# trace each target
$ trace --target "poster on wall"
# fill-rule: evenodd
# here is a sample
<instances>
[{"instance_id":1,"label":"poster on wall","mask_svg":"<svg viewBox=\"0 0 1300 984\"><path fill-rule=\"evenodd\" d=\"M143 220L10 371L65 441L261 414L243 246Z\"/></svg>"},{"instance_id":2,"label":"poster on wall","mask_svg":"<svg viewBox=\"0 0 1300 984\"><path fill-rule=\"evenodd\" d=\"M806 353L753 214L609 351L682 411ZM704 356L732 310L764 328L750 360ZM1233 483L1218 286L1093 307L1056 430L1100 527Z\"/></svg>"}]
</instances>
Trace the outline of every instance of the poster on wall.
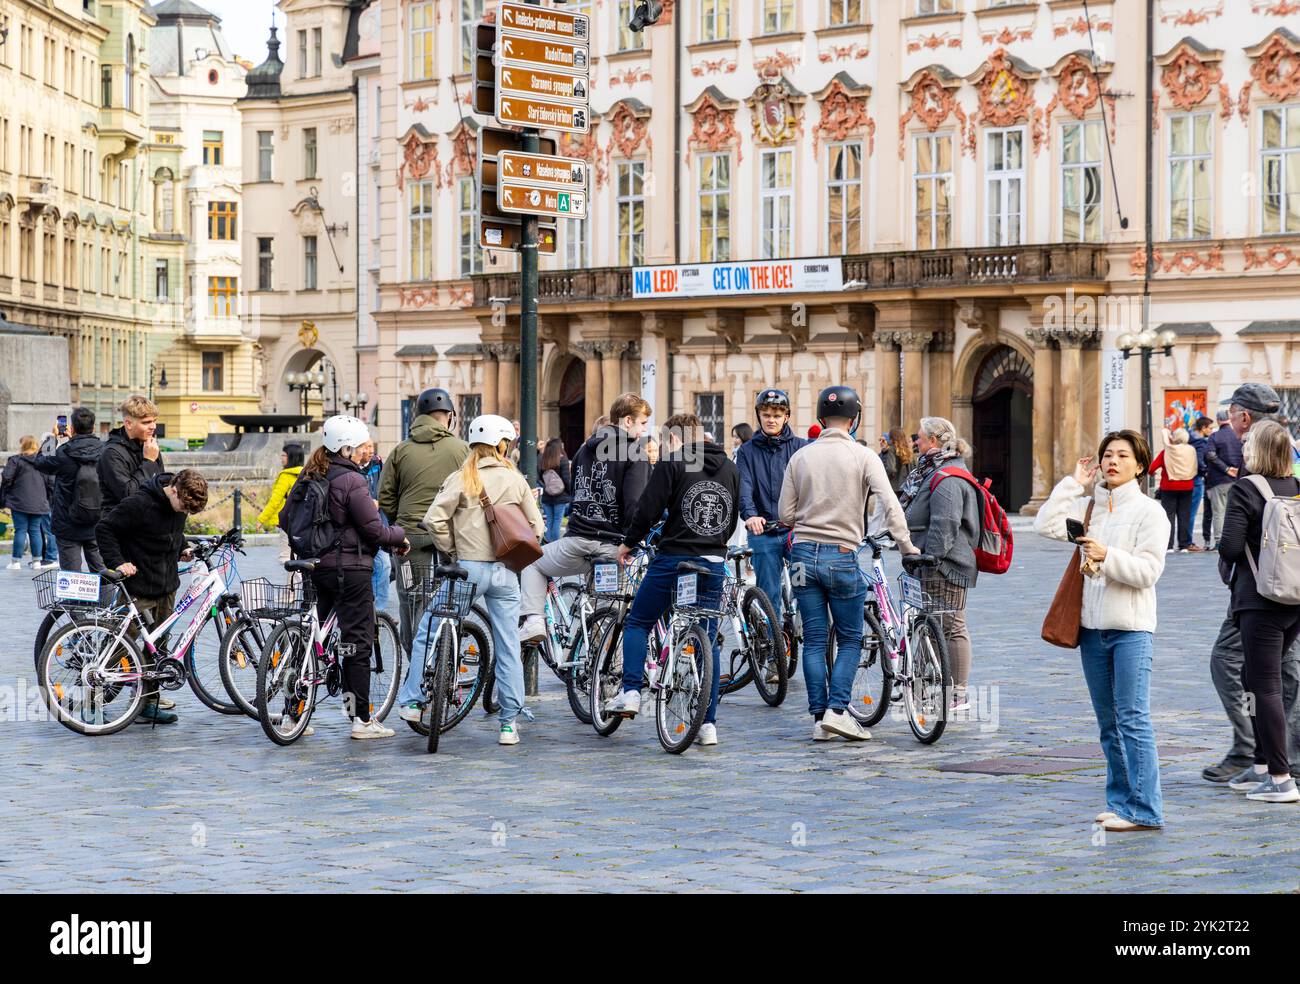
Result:
<instances>
[{"instance_id":1,"label":"poster on wall","mask_svg":"<svg viewBox=\"0 0 1300 984\"><path fill-rule=\"evenodd\" d=\"M650 360L644 360L641 364L641 396L653 408L656 402L657 372L657 362ZM653 415L647 427L647 433L652 432L654 425Z\"/></svg>"},{"instance_id":2,"label":"poster on wall","mask_svg":"<svg viewBox=\"0 0 1300 984\"><path fill-rule=\"evenodd\" d=\"M1206 389L1165 390L1165 403L1163 419L1165 426L1186 428L1190 433L1198 417L1209 416L1207 411L1208 405Z\"/></svg>"}]
</instances>

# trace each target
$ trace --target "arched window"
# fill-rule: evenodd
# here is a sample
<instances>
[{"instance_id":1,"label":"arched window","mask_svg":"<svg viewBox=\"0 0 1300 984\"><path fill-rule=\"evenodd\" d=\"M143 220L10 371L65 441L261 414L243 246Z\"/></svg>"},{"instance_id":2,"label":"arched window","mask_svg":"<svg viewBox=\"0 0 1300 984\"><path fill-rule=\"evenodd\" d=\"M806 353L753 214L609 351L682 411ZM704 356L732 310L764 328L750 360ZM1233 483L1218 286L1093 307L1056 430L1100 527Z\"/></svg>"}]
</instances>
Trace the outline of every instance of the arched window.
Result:
<instances>
[{"instance_id":1,"label":"arched window","mask_svg":"<svg viewBox=\"0 0 1300 984\"><path fill-rule=\"evenodd\" d=\"M135 46L133 36L129 35L127 47L125 75L124 106L129 111L133 111L134 106L133 93L135 69Z\"/></svg>"},{"instance_id":2,"label":"arched window","mask_svg":"<svg viewBox=\"0 0 1300 984\"><path fill-rule=\"evenodd\" d=\"M156 171L154 177L155 190L154 217L155 232L170 233L175 231L174 223L175 185L173 173L170 169L163 167Z\"/></svg>"}]
</instances>

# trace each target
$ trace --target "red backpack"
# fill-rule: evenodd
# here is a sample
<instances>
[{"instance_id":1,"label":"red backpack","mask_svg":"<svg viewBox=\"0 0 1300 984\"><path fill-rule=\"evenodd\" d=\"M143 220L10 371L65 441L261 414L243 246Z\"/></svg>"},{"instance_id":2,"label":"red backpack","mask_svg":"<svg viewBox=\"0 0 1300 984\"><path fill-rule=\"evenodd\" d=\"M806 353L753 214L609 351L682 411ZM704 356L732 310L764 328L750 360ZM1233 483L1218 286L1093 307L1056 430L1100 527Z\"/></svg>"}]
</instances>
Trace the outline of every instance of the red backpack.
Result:
<instances>
[{"instance_id":1,"label":"red backpack","mask_svg":"<svg viewBox=\"0 0 1300 984\"><path fill-rule=\"evenodd\" d=\"M931 494L944 478L953 477L963 480L976 489L981 501L981 518L979 536L974 548L977 570L982 573L1003 574L1010 568L1013 552L1013 538L1007 514L990 490L991 479L985 479L983 483L978 482L970 472L956 467L939 468L930 480Z\"/></svg>"}]
</instances>

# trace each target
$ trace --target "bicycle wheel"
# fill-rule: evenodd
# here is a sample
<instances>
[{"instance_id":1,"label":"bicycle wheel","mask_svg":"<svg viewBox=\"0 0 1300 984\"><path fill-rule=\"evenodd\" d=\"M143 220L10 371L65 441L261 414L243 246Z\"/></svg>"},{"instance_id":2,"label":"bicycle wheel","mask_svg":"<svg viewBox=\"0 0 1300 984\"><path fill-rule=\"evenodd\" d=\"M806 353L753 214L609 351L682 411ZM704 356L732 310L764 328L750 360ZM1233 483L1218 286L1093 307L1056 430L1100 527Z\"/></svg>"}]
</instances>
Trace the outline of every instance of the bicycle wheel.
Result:
<instances>
[{"instance_id":1,"label":"bicycle wheel","mask_svg":"<svg viewBox=\"0 0 1300 984\"><path fill-rule=\"evenodd\" d=\"M777 707L785 700L788 688L788 675L787 664L783 656L777 617L770 600L762 589L751 587L744 592L741 608L749 633L750 662L756 689L767 706Z\"/></svg>"},{"instance_id":2,"label":"bicycle wheel","mask_svg":"<svg viewBox=\"0 0 1300 984\"><path fill-rule=\"evenodd\" d=\"M426 695L428 702L420 723L424 724L427 716L427 752L436 753L442 732L452 686L454 662L457 654L452 631L443 631L439 639L433 667L425 666L427 685Z\"/></svg>"},{"instance_id":3,"label":"bicycle wheel","mask_svg":"<svg viewBox=\"0 0 1300 984\"><path fill-rule=\"evenodd\" d=\"M588 639L598 643L606 629L606 623L617 619L617 610L612 606L603 606L595 611L588 620L585 637L581 625L576 627L576 633L568 655L568 662L578 664L571 667L565 678L566 690L570 706L576 718L583 724L592 724L590 707L591 693L592 654L597 645L587 646Z\"/></svg>"},{"instance_id":4,"label":"bicycle wheel","mask_svg":"<svg viewBox=\"0 0 1300 984\"><path fill-rule=\"evenodd\" d=\"M47 641L56 627L68 624L78 620L65 611L55 609L47 611L38 628L34 644L34 668L38 673L41 663L41 657Z\"/></svg>"},{"instance_id":5,"label":"bicycle wheel","mask_svg":"<svg viewBox=\"0 0 1300 984\"><path fill-rule=\"evenodd\" d=\"M401 685L404 650L400 642L400 630L397 622L387 612L376 612L374 649L372 653L369 712L372 719L382 722L391 710Z\"/></svg>"},{"instance_id":6,"label":"bicycle wheel","mask_svg":"<svg viewBox=\"0 0 1300 984\"><path fill-rule=\"evenodd\" d=\"M258 666L264 644L276 623L255 620L244 614L232 625L223 638L218 662L221 679L231 700L246 714L255 719L259 717L256 703Z\"/></svg>"},{"instance_id":7,"label":"bicycle wheel","mask_svg":"<svg viewBox=\"0 0 1300 984\"><path fill-rule=\"evenodd\" d=\"M93 736L113 734L129 726L142 708L146 688L142 678L145 666L138 644L129 637L115 639L121 626L114 624L70 623L52 633L47 641L37 671L38 684L46 704L59 723L79 734Z\"/></svg>"},{"instance_id":8,"label":"bicycle wheel","mask_svg":"<svg viewBox=\"0 0 1300 984\"><path fill-rule=\"evenodd\" d=\"M623 721L623 716L606 714L607 703L617 698L622 689L623 675L622 636L622 624L616 620L609 620L600 638L593 662L590 685L590 695L588 703L592 727L600 737L608 737L616 731Z\"/></svg>"},{"instance_id":9,"label":"bicycle wheel","mask_svg":"<svg viewBox=\"0 0 1300 984\"><path fill-rule=\"evenodd\" d=\"M479 626L466 622L461 624L460 654L448 693L448 705L442 727L443 732L449 731L467 717L483 689L489 669L484 657L487 645L483 631Z\"/></svg>"},{"instance_id":10,"label":"bicycle wheel","mask_svg":"<svg viewBox=\"0 0 1300 984\"><path fill-rule=\"evenodd\" d=\"M747 686L754 678L754 674L751 656L751 642L737 631L735 620L730 616L726 616L721 619L719 627L721 661L720 670L721 674L720 693L725 696L736 692ZM740 615L743 619L743 604Z\"/></svg>"},{"instance_id":11,"label":"bicycle wheel","mask_svg":"<svg viewBox=\"0 0 1300 984\"><path fill-rule=\"evenodd\" d=\"M935 743L945 730L947 714L946 699L950 689L951 679L948 649L937 618L926 617L919 620L913 631L911 641L912 651L911 674L902 691L911 729L918 741L925 744Z\"/></svg>"},{"instance_id":12,"label":"bicycle wheel","mask_svg":"<svg viewBox=\"0 0 1300 984\"><path fill-rule=\"evenodd\" d=\"M886 637L874 604L869 603L865 608L861 655L858 667L854 678L848 711L857 721L867 727L875 726L884 716L888 708L893 683L891 666L886 644Z\"/></svg>"},{"instance_id":13,"label":"bicycle wheel","mask_svg":"<svg viewBox=\"0 0 1300 984\"><path fill-rule=\"evenodd\" d=\"M489 715L499 713L500 705L496 698L495 661L489 660L487 666L483 690L482 704L484 712Z\"/></svg>"},{"instance_id":14,"label":"bicycle wheel","mask_svg":"<svg viewBox=\"0 0 1300 984\"><path fill-rule=\"evenodd\" d=\"M216 617L204 617L204 621L186 653L184 662L190 688L204 705L221 714L236 715L243 713L243 708L233 700L223 681L220 664L224 641L222 630L230 625L232 615L218 610Z\"/></svg>"},{"instance_id":15,"label":"bicycle wheel","mask_svg":"<svg viewBox=\"0 0 1300 984\"><path fill-rule=\"evenodd\" d=\"M316 701L316 657L307 628L298 619L282 623L270 636L258 661L256 703L262 728L271 741L285 747L296 741L308 727Z\"/></svg>"},{"instance_id":16,"label":"bicycle wheel","mask_svg":"<svg viewBox=\"0 0 1300 984\"><path fill-rule=\"evenodd\" d=\"M715 671L712 649L705 634L698 624L675 643L672 675L656 693L656 725L660 743L668 753L679 754L692 744L704 722L711 696L712 675Z\"/></svg>"}]
</instances>

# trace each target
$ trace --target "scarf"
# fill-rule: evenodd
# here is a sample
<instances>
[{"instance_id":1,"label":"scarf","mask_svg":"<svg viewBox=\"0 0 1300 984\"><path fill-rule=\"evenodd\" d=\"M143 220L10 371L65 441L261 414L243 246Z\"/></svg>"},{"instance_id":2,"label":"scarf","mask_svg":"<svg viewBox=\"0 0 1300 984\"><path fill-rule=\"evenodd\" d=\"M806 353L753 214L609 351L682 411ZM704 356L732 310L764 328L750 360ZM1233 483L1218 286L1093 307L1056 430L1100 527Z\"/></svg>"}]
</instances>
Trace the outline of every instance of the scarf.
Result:
<instances>
[{"instance_id":1,"label":"scarf","mask_svg":"<svg viewBox=\"0 0 1300 984\"><path fill-rule=\"evenodd\" d=\"M915 498L923 486L928 486L931 476L947 462L960 457L958 451L935 448L926 452L914 462L913 469L901 486L898 495L900 504L905 510Z\"/></svg>"}]
</instances>

